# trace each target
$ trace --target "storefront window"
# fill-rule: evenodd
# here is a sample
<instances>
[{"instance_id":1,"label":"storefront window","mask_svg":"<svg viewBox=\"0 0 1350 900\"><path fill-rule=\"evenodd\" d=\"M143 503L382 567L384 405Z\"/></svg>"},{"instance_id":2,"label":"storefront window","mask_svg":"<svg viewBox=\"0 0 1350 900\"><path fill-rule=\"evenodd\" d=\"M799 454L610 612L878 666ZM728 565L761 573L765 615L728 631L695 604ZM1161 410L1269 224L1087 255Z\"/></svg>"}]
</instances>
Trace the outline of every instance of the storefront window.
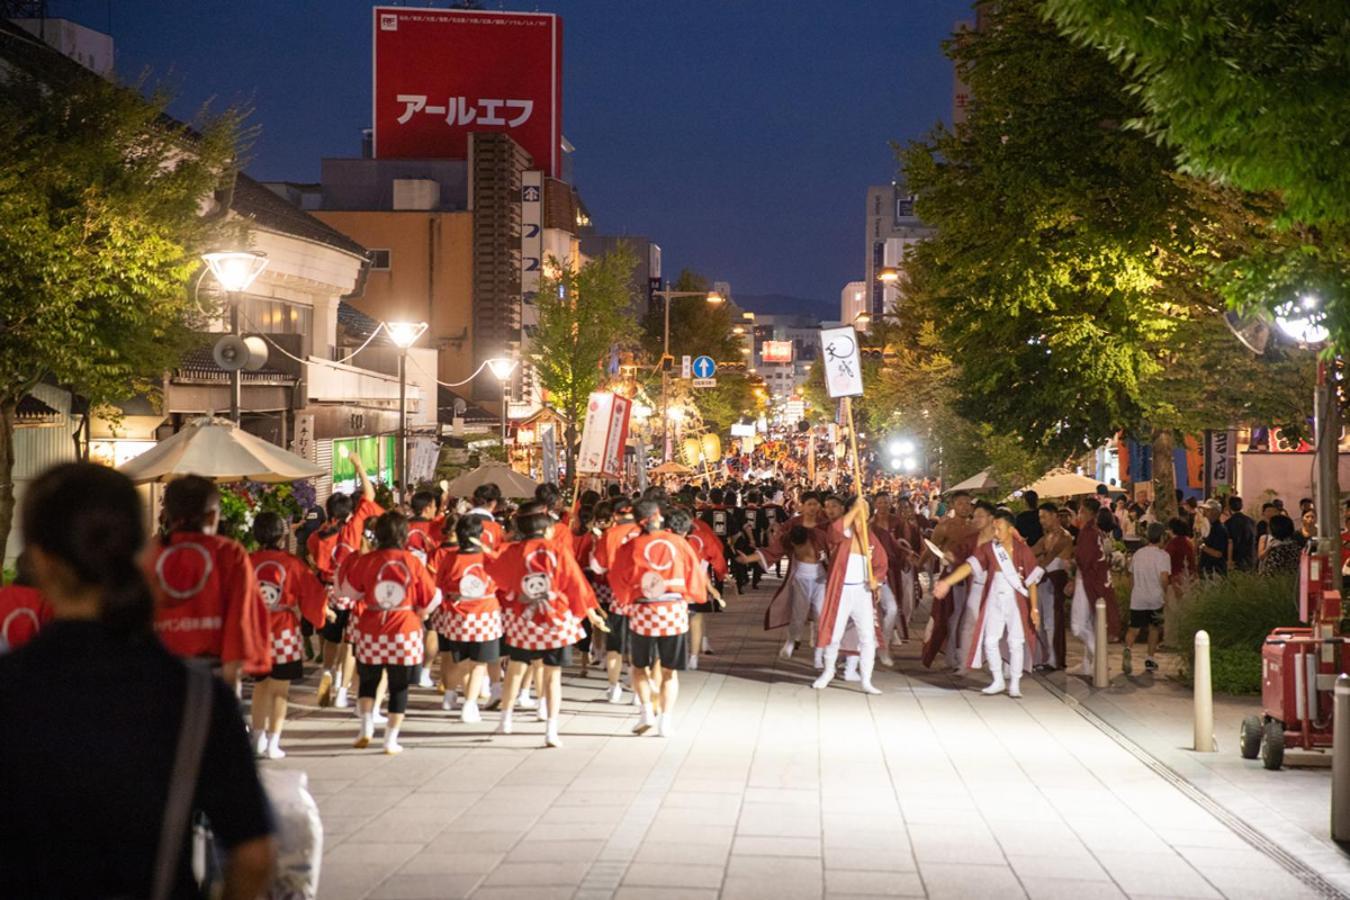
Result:
<instances>
[{"instance_id":1,"label":"storefront window","mask_svg":"<svg viewBox=\"0 0 1350 900\"><path fill-rule=\"evenodd\" d=\"M356 490L359 485L354 467L349 458L351 452L356 451L362 460L363 465L372 481L392 484L394 477L396 437L391 435L333 439L332 482L334 491L349 492Z\"/></svg>"}]
</instances>

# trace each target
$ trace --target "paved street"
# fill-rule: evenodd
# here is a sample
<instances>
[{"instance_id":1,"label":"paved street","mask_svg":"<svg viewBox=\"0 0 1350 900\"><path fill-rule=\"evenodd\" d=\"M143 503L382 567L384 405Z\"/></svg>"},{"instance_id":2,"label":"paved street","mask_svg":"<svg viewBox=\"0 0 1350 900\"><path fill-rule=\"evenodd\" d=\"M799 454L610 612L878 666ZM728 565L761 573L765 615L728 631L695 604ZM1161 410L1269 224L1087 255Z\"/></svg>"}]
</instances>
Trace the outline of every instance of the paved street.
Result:
<instances>
[{"instance_id":1,"label":"paved street","mask_svg":"<svg viewBox=\"0 0 1350 900\"><path fill-rule=\"evenodd\" d=\"M495 717L475 728L449 723L429 692L416 692L402 757L349 749L356 723L347 712L303 710L288 731L289 758L278 764L307 770L328 831L321 892L325 898L514 897L839 897L851 895L958 897L1315 897L1313 892L1039 684L1027 681L1021 703L957 689L946 675L928 675L910 659L878 679L886 694L869 699L842 683L820 694L809 689L808 665L775 661L776 642L758 628L766 592L715 618L712 666L686 676L676 738L631 737L632 712L600 702L599 680L568 678L563 750L541 750L543 724L524 724L512 738L491 737Z\"/></svg>"}]
</instances>

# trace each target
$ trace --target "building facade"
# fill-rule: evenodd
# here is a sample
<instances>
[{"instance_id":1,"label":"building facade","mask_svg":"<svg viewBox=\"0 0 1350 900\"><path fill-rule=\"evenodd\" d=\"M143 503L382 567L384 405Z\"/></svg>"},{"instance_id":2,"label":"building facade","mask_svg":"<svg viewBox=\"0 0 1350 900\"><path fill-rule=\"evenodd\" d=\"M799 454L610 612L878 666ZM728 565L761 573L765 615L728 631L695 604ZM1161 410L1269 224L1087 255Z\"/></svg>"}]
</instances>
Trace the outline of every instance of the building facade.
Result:
<instances>
[{"instance_id":1,"label":"building facade","mask_svg":"<svg viewBox=\"0 0 1350 900\"><path fill-rule=\"evenodd\" d=\"M909 248L933 235L933 231L914 214L914 197L901 182L885 185L868 187L866 199L865 311L874 318L900 308L904 291L904 267ZM898 280L884 283L880 276L887 269L899 273Z\"/></svg>"}]
</instances>

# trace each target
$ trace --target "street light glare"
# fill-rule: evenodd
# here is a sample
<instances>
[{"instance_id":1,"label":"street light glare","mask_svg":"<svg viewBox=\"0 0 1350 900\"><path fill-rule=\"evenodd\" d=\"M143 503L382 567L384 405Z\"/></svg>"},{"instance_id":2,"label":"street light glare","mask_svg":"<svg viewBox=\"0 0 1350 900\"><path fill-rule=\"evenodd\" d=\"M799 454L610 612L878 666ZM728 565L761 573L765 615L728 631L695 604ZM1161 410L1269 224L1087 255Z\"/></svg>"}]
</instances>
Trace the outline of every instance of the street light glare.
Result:
<instances>
[{"instance_id":1,"label":"street light glare","mask_svg":"<svg viewBox=\"0 0 1350 900\"><path fill-rule=\"evenodd\" d=\"M391 340L402 349L408 349L427 329L428 325L424 322L388 322L385 326Z\"/></svg>"},{"instance_id":2,"label":"street light glare","mask_svg":"<svg viewBox=\"0 0 1350 900\"><path fill-rule=\"evenodd\" d=\"M1294 301L1287 302L1275 310L1275 320L1277 325L1287 336L1301 344L1312 345L1324 343L1330 336L1329 330L1323 323L1323 312L1320 298L1312 294L1304 294Z\"/></svg>"},{"instance_id":3,"label":"street light glare","mask_svg":"<svg viewBox=\"0 0 1350 900\"><path fill-rule=\"evenodd\" d=\"M900 275L899 270L893 267L884 267L878 271L877 279L883 283L888 284L893 284L899 280Z\"/></svg>"},{"instance_id":4,"label":"street light glare","mask_svg":"<svg viewBox=\"0 0 1350 900\"><path fill-rule=\"evenodd\" d=\"M486 363L493 375L503 382L510 377L516 366L516 362L508 358L490 358Z\"/></svg>"},{"instance_id":5,"label":"street light glare","mask_svg":"<svg viewBox=\"0 0 1350 900\"><path fill-rule=\"evenodd\" d=\"M724 298L719 292L714 291L708 293L706 297L706 302L716 305L724 302Z\"/></svg>"},{"instance_id":6,"label":"street light glare","mask_svg":"<svg viewBox=\"0 0 1350 900\"><path fill-rule=\"evenodd\" d=\"M222 288L229 293L238 293L247 290L269 263L266 254L255 251L221 251L203 254L202 258Z\"/></svg>"}]
</instances>

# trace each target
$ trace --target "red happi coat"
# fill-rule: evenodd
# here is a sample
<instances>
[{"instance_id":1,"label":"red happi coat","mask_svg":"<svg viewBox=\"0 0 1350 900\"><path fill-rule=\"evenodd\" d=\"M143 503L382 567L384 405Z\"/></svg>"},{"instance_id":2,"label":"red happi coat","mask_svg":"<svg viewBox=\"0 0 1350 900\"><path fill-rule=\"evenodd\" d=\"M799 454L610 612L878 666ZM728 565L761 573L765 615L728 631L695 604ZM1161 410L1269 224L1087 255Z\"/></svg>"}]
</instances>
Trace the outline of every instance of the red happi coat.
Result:
<instances>
[{"instance_id":1,"label":"red happi coat","mask_svg":"<svg viewBox=\"0 0 1350 900\"><path fill-rule=\"evenodd\" d=\"M881 526L874 516L869 523L869 534L874 534L887 556L888 566L884 578L877 579L889 585L898 607L902 602L903 580L907 577L904 569L905 553L896 537L891 522ZM898 618L904 638L909 638L907 617L901 614Z\"/></svg>"},{"instance_id":2,"label":"red happi coat","mask_svg":"<svg viewBox=\"0 0 1350 900\"><path fill-rule=\"evenodd\" d=\"M641 529L634 521L615 523L596 539L592 554L591 571L604 579L610 592L611 600L610 612L617 615L628 615L628 608L618 597L618 591L609 574L615 562L619 549L624 545L641 534Z\"/></svg>"},{"instance_id":3,"label":"red happi coat","mask_svg":"<svg viewBox=\"0 0 1350 900\"><path fill-rule=\"evenodd\" d=\"M617 600L629 608L629 629L636 634L653 637L671 636L686 633L689 627L688 604L705 602L708 595L708 583L700 557L685 539L668 530L641 535L626 544L618 552L611 575Z\"/></svg>"},{"instance_id":4,"label":"red happi coat","mask_svg":"<svg viewBox=\"0 0 1350 900\"><path fill-rule=\"evenodd\" d=\"M490 561L483 552L460 552L450 556L442 556L436 573L437 585L442 592L443 602L433 613L429 621L436 631L453 641L468 642L485 642L501 638L503 631L502 620L496 584L487 568Z\"/></svg>"},{"instance_id":5,"label":"red happi coat","mask_svg":"<svg viewBox=\"0 0 1350 900\"><path fill-rule=\"evenodd\" d=\"M701 519L694 517L692 530L686 539L707 563L710 571L719 579L725 579L728 573L728 563L723 542L715 533L710 525Z\"/></svg>"},{"instance_id":6,"label":"red happi coat","mask_svg":"<svg viewBox=\"0 0 1350 900\"><path fill-rule=\"evenodd\" d=\"M327 591L311 570L295 556L280 550L260 550L250 554L260 595L267 610L274 666L303 659L302 618L318 629L324 623Z\"/></svg>"},{"instance_id":7,"label":"red happi coat","mask_svg":"<svg viewBox=\"0 0 1350 900\"><path fill-rule=\"evenodd\" d=\"M576 643L584 637L583 620L590 609L599 608L595 596L571 553L560 553L551 541L541 538L532 538L509 544L488 567L488 572L496 583L502 611L505 643L509 646L524 650L547 650L563 648Z\"/></svg>"},{"instance_id":8,"label":"red happi coat","mask_svg":"<svg viewBox=\"0 0 1350 900\"><path fill-rule=\"evenodd\" d=\"M30 641L52 618L52 610L38 589L22 585L12 584L0 589L0 654L13 651Z\"/></svg>"},{"instance_id":9,"label":"red happi coat","mask_svg":"<svg viewBox=\"0 0 1350 900\"><path fill-rule=\"evenodd\" d=\"M308 556L324 584L336 584L339 570L344 562L354 554L359 554L363 549L365 525L369 519L382 515L386 511L375 502L362 497L356 503L352 515L338 528L330 532L325 528L312 533L307 542Z\"/></svg>"},{"instance_id":10,"label":"red happi coat","mask_svg":"<svg viewBox=\"0 0 1350 900\"><path fill-rule=\"evenodd\" d=\"M484 552L490 557L496 557L503 551L506 545L504 532L501 526L496 520L493 514L481 508L475 508L465 515L476 515L483 519L483 527L480 540Z\"/></svg>"},{"instance_id":11,"label":"red happi coat","mask_svg":"<svg viewBox=\"0 0 1350 900\"><path fill-rule=\"evenodd\" d=\"M156 599L154 630L169 651L180 657L217 659L224 663L240 662L248 674L266 674L273 664L267 611L257 587L252 563L242 544L225 537L194 532L176 532L152 546L145 560L145 572Z\"/></svg>"},{"instance_id":12,"label":"red happi coat","mask_svg":"<svg viewBox=\"0 0 1350 900\"><path fill-rule=\"evenodd\" d=\"M406 549L434 571L434 565L436 553L440 546L442 539L441 523L435 519L418 520L414 519L408 522L409 531Z\"/></svg>"},{"instance_id":13,"label":"red happi coat","mask_svg":"<svg viewBox=\"0 0 1350 900\"><path fill-rule=\"evenodd\" d=\"M441 594L428 570L415 555L404 549L378 549L349 560L342 568L338 592L353 602L352 627L356 658L362 664L407 666L422 664L424 618L441 603Z\"/></svg>"},{"instance_id":14,"label":"red happi coat","mask_svg":"<svg viewBox=\"0 0 1350 900\"><path fill-rule=\"evenodd\" d=\"M991 595L996 576L1001 569L994 552L994 541L986 541L978 546L966 561L974 568L979 567L985 574L984 582L974 636L967 654L966 665L968 669L977 669L983 665L984 643L983 637L988 601ZM1014 534L1013 549L1009 556L1013 566L1028 588L1042 580L1044 573L1031 549L1019 535ZM1023 632L1028 651L1024 656L1024 666L1029 670L1034 661L1037 632L1032 626L1029 591L1027 596L1016 594L1019 613L1022 620Z\"/></svg>"},{"instance_id":15,"label":"red happi coat","mask_svg":"<svg viewBox=\"0 0 1350 900\"><path fill-rule=\"evenodd\" d=\"M921 662L926 667L930 667L935 659L941 654L949 636L949 623L953 612L959 613L957 621L958 630L964 611L964 603L960 610L955 609L955 590L956 584L942 600L934 600L932 607L932 627L931 632L922 649ZM974 531L952 549L951 553L956 562L951 565L958 566L974 553L979 544L979 531ZM968 578L964 583L968 591L972 586L972 579ZM950 571L945 559L941 566L941 571Z\"/></svg>"},{"instance_id":16,"label":"red happi coat","mask_svg":"<svg viewBox=\"0 0 1350 900\"><path fill-rule=\"evenodd\" d=\"M764 618L764 630L771 630L787 626L791 620L791 587L795 572L796 560L789 537L791 529L799 525L807 528L809 540L818 555L828 551L829 541L828 537L829 523L819 522L812 526L806 526L802 516L796 515L776 529L767 548L760 548L759 555L766 570L776 562L786 557L788 561L788 568L780 585L766 608Z\"/></svg>"},{"instance_id":17,"label":"red happi coat","mask_svg":"<svg viewBox=\"0 0 1350 900\"><path fill-rule=\"evenodd\" d=\"M841 519L830 524L828 534L830 562L825 596L818 624L817 646L826 646L831 642L836 625L853 538L851 534L846 534ZM880 583L890 564L886 553L876 536L868 532L872 576ZM880 616L873 616L877 631L880 632Z\"/></svg>"}]
</instances>

